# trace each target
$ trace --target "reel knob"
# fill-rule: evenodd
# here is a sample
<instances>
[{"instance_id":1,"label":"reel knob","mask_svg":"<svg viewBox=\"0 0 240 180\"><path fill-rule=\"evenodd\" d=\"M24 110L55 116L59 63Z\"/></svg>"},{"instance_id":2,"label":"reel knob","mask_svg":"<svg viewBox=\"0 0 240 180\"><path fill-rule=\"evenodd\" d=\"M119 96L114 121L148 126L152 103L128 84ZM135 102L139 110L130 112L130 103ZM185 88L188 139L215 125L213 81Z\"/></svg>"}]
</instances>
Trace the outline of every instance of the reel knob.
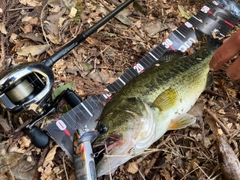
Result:
<instances>
[{"instance_id":1,"label":"reel knob","mask_svg":"<svg viewBox=\"0 0 240 180\"><path fill-rule=\"evenodd\" d=\"M28 135L34 145L39 148L45 148L49 143L50 139L48 135L46 133L36 126L32 126L32 127L28 129Z\"/></svg>"}]
</instances>

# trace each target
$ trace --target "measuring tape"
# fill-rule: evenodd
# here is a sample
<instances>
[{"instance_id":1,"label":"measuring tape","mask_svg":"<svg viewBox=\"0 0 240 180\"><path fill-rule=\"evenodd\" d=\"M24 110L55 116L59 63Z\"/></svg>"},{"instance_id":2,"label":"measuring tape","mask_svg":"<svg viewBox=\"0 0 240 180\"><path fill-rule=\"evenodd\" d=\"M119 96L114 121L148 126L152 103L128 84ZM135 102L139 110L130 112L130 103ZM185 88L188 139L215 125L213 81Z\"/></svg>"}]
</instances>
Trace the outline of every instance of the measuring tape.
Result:
<instances>
[{"instance_id":1,"label":"measuring tape","mask_svg":"<svg viewBox=\"0 0 240 180\"><path fill-rule=\"evenodd\" d=\"M71 159L73 159L73 136L77 129L82 130L82 134L86 131L94 129L96 127L97 123L96 119L100 116L104 107L104 104L110 100L112 96L111 92L117 92L132 79L157 63L165 62L166 60L163 56L168 50L178 50L184 52L197 40L195 33L192 28L197 29L206 34L211 35L213 31L221 37L226 36L229 31L239 22L239 12L238 5L231 1L234 6L234 10L226 11L230 8L219 0L219 3L216 1L206 3L197 14L193 16L185 23L172 32L166 40L160 44L131 67L114 82L105 89L108 93L100 95L94 95L82 102L57 120L46 127L46 129L52 137L60 146Z\"/></svg>"}]
</instances>

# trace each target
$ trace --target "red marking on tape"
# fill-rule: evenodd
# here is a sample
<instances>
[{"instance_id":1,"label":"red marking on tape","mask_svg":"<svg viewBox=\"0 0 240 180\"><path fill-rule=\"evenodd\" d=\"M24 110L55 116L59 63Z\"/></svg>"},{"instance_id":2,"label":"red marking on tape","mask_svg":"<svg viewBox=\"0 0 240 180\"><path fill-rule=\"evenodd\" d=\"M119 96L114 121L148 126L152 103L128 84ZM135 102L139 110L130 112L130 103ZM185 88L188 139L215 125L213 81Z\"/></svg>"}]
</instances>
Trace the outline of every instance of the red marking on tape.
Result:
<instances>
[{"instance_id":1,"label":"red marking on tape","mask_svg":"<svg viewBox=\"0 0 240 180\"><path fill-rule=\"evenodd\" d=\"M171 44L170 48L173 50L175 50L175 49Z\"/></svg>"},{"instance_id":2,"label":"red marking on tape","mask_svg":"<svg viewBox=\"0 0 240 180\"><path fill-rule=\"evenodd\" d=\"M232 27L233 27L235 26L231 23L225 20L224 22L228 25Z\"/></svg>"},{"instance_id":3,"label":"red marking on tape","mask_svg":"<svg viewBox=\"0 0 240 180\"><path fill-rule=\"evenodd\" d=\"M71 136L70 132L66 129L64 131L67 136L68 134L69 138Z\"/></svg>"},{"instance_id":4,"label":"red marking on tape","mask_svg":"<svg viewBox=\"0 0 240 180\"><path fill-rule=\"evenodd\" d=\"M208 12L209 14L213 14L213 12L209 10Z\"/></svg>"},{"instance_id":5,"label":"red marking on tape","mask_svg":"<svg viewBox=\"0 0 240 180\"><path fill-rule=\"evenodd\" d=\"M66 127L67 127L65 123L61 120L58 120L57 118L56 123L57 127L61 130L65 132L66 135L71 136L70 132L68 131Z\"/></svg>"}]
</instances>

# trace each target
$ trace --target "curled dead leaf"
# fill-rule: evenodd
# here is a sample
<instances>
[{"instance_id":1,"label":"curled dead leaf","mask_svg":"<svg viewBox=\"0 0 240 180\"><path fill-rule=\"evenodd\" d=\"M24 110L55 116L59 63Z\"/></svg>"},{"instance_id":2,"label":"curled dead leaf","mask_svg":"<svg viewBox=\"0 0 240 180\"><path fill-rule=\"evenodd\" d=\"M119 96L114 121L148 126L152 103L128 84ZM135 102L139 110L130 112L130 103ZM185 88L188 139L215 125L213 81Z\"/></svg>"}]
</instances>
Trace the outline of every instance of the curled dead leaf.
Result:
<instances>
[{"instance_id":1,"label":"curled dead leaf","mask_svg":"<svg viewBox=\"0 0 240 180\"><path fill-rule=\"evenodd\" d=\"M105 71L92 71L88 76L92 79L97 82L104 83L106 83L109 79L109 74Z\"/></svg>"},{"instance_id":2,"label":"curled dead leaf","mask_svg":"<svg viewBox=\"0 0 240 180\"><path fill-rule=\"evenodd\" d=\"M5 24L2 22L0 22L0 29L1 33L6 34L7 34L7 29L6 31Z\"/></svg>"},{"instance_id":3,"label":"curled dead leaf","mask_svg":"<svg viewBox=\"0 0 240 180\"><path fill-rule=\"evenodd\" d=\"M50 46L51 45L46 44L48 45L33 45L26 47L24 47L18 50L17 53L18 55L25 56L29 56L31 54L33 56L38 55L46 51Z\"/></svg>"},{"instance_id":4,"label":"curled dead leaf","mask_svg":"<svg viewBox=\"0 0 240 180\"><path fill-rule=\"evenodd\" d=\"M52 160L53 160L56 153L56 149L60 146L56 145L49 151L49 153L47 155L43 164L43 167L47 167L48 164L52 164Z\"/></svg>"},{"instance_id":5,"label":"curled dead leaf","mask_svg":"<svg viewBox=\"0 0 240 180\"><path fill-rule=\"evenodd\" d=\"M136 162L133 162L129 163L127 170L128 172L134 174L138 172L138 166Z\"/></svg>"},{"instance_id":6,"label":"curled dead leaf","mask_svg":"<svg viewBox=\"0 0 240 180\"><path fill-rule=\"evenodd\" d=\"M30 33L24 34L25 33L20 33L19 36L23 38L33 40L31 41L37 42L44 43L43 36L36 34L35 34L31 32ZM14 37L15 39L18 37Z\"/></svg>"},{"instance_id":7,"label":"curled dead leaf","mask_svg":"<svg viewBox=\"0 0 240 180\"><path fill-rule=\"evenodd\" d=\"M60 44L60 39L56 37L53 33L51 33L46 36L52 43L56 44Z\"/></svg>"},{"instance_id":8,"label":"curled dead leaf","mask_svg":"<svg viewBox=\"0 0 240 180\"><path fill-rule=\"evenodd\" d=\"M150 37L153 36L162 31L168 29L167 25L163 24L161 21L157 21L153 23L152 22L145 24L143 28L147 33Z\"/></svg>"},{"instance_id":9,"label":"curled dead leaf","mask_svg":"<svg viewBox=\"0 0 240 180\"><path fill-rule=\"evenodd\" d=\"M31 141L27 136L23 136L20 140L19 138L19 143L22 148L26 148L30 146L31 142Z\"/></svg>"}]
</instances>

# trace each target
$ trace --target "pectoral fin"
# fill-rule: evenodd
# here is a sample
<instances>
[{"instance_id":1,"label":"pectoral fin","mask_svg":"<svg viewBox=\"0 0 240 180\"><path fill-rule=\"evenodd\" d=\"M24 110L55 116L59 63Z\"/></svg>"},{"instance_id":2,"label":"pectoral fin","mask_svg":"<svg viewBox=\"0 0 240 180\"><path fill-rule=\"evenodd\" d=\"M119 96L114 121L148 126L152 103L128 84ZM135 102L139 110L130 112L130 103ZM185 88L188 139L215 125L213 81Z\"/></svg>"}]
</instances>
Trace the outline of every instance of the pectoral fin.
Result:
<instances>
[{"instance_id":1,"label":"pectoral fin","mask_svg":"<svg viewBox=\"0 0 240 180\"><path fill-rule=\"evenodd\" d=\"M196 117L192 115L186 113L186 114L181 115L176 119L172 120L168 128L168 130L175 130L184 128L194 123L195 123L196 119Z\"/></svg>"},{"instance_id":2,"label":"pectoral fin","mask_svg":"<svg viewBox=\"0 0 240 180\"><path fill-rule=\"evenodd\" d=\"M164 111L162 110L166 110L174 106L177 101L177 98L178 94L176 90L172 88L170 88L166 90L159 95L155 100L152 105L159 108L159 110Z\"/></svg>"}]
</instances>

